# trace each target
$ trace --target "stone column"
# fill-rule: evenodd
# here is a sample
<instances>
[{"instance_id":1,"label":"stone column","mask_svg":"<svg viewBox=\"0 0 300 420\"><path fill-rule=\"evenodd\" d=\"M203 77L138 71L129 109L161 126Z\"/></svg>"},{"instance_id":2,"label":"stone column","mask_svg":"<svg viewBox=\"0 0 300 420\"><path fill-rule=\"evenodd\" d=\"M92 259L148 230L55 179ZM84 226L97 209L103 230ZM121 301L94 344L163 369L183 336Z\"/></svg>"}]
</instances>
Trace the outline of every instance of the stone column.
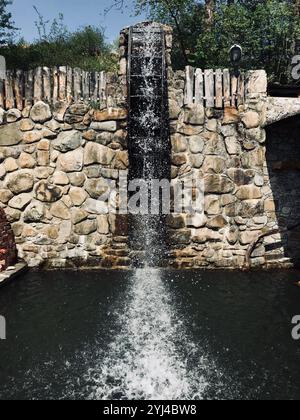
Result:
<instances>
[{"instance_id":1,"label":"stone column","mask_svg":"<svg viewBox=\"0 0 300 420\"><path fill-rule=\"evenodd\" d=\"M119 44L119 55L120 59L119 66L119 75L123 80L121 81L125 84L127 79L128 61L128 47L130 27L125 27L127 28L122 29L120 33ZM171 67L172 63L171 62L171 56L173 40L173 28L169 26L157 23L157 26L161 28L164 32L165 36L166 60L167 67ZM141 28L150 23L146 21L133 26L136 27L140 26Z\"/></svg>"}]
</instances>

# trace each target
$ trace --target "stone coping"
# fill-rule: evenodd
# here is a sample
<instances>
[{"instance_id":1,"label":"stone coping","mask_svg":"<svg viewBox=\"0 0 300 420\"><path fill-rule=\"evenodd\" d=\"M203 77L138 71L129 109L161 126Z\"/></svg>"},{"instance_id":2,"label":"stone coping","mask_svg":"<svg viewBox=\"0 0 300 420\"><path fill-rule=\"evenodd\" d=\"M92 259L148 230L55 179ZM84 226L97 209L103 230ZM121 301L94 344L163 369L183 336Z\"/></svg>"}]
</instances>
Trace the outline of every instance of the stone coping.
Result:
<instances>
[{"instance_id":1,"label":"stone coping","mask_svg":"<svg viewBox=\"0 0 300 420\"><path fill-rule=\"evenodd\" d=\"M9 267L4 271L0 273L0 288L7 284L18 277L20 275L28 270L28 267L25 261L19 261L16 265Z\"/></svg>"}]
</instances>

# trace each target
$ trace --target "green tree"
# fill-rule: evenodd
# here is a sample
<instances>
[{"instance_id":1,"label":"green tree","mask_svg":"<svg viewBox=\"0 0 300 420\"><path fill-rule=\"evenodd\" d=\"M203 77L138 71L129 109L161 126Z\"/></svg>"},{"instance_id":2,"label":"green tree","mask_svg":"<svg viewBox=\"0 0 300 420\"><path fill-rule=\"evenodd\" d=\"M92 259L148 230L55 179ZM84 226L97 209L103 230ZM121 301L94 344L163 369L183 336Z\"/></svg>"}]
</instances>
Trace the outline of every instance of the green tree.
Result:
<instances>
[{"instance_id":1,"label":"green tree","mask_svg":"<svg viewBox=\"0 0 300 420\"><path fill-rule=\"evenodd\" d=\"M214 24L210 30L203 33L198 39L195 54L195 62L202 67L222 67L230 65L228 51L230 45L237 43L242 45L244 54L243 65L245 69L265 68L271 81L286 83L290 81L290 65L294 50L295 41L299 35L300 23L299 16L295 15L294 11L289 2L272 0L260 1L254 8L253 4L249 7L243 2L227 5L220 5L215 15Z\"/></svg>"},{"instance_id":2,"label":"green tree","mask_svg":"<svg viewBox=\"0 0 300 420\"><path fill-rule=\"evenodd\" d=\"M164 23L172 25L174 29L174 37L173 60L177 68L192 63L192 58L195 41L202 32L204 23L207 18L207 11L204 6L204 2L197 0L135 0L135 10L137 15L143 12L147 14L149 18Z\"/></svg>"},{"instance_id":3,"label":"green tree","mask_svg":"<svg viewBox=\"0 0 300 420\"><path fill-rule=\"evenodd\" d=\"M80 28L74 32L70 32L64 23L64 19L62 14L52 21L45 20L35 7L37 15L36 27L38 33L38 37L33 43L28 44L22 39L16 43L5 46L0 49L0 53L6 57L8 68L13 69L20 68L25 70L42 66L54 67L55 66L65 66L78 67L84 70L91 71L114 71L117 69L118 59L111 46L106 43L103 29L91 26Z\"/></svg>"},{"instance_id":4,"label":"green tree","mask_svg":"<svg viewBox=\"0 0 300 420\"><path fill-rule=\"evenodd\" d=\"M12 20L12 15L11 13L7 11L7 7L12 4L12 0L0 0L0 45L6 44L6 43L10 42L13 35L16 29Z\"/></svg>"},{"instance_id":5,"label":"green tree","mask_svg":"<svg viewBox=\"0 0 300 420\"><path fill-rule=\"evenodd\" d=\"M270 80L285 83L290 82L290 65L292 57L295 53L295 43L299 40L300 24L300 0L166 0L135 0L137 13L146 12L151 19L170 24L174 27L174 41L173 62L174 68L181 68L188 63L200 67L226 67L230 65L229 58L229 52L230 46L236 43L242 45L244 53L243 68L248 69L264 68L268 73Z\"/></svg>"}]
</instances>

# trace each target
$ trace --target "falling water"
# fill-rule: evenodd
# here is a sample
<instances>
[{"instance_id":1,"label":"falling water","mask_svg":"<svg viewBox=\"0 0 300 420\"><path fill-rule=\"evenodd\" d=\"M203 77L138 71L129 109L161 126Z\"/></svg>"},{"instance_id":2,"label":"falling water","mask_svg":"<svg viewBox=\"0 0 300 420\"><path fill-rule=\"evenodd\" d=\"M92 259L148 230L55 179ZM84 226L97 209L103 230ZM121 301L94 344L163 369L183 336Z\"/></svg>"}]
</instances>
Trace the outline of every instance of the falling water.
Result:
<instances>
[{"instance_id":1,"label":"falling water","mask_svg":"<svg viewBox=\"0 0 300 420\"><path fill-rule=\"evenodd\" d=\"M170 145L167 85L164 46L164 35L160 26L156 24L148 24L131 29L131 46L129 55L130 71L129 79L130 83L129 104L129 131L130 179L142 179L148 184L149 204L151 199L151 181L155 180L170 179ZM162 214L161 203L157 203L160 209L159 214L153 215L149 214L135 215L131 217L131 242L132 248L139 252L142 256L138 258L138 266L157 266L162 264L165 251L165 218Z\"/></svg>"},{"instance_id":2,"label":"falling water","mask_svg":"<svg viewBox=\"0 0 300 420\"><path fill-rule=\"evenodd\" d=\"M158 400L201 399L208 385L206 373L211 365L207 359L198 354L198 350L188 335L172 301L172 295L163 281L159 270L149 268L147 269L137 269L131 281L129 292L125 297L127 303L120 310L118 314L118 322L120 331L110 345L103 360L99 360L99 364L88 372L89 381L93 383L90 399L145 400ZM188 362L193 359L192 369Z\"/></svg>"},{"instance_id":3,"label":"falling water","mask_svg":"<svg viewBox=\"0 0 300 420\"><path fill-rule=\"evenodd\" d=\"M156 216L133 217L132 224L135 246L143 252L142 268L136 270L131 280L127 294L124 298L124 304L115 315L119 326L118 332L111 343L104 358L100 357L95 368L90 369L88 376L93 385L89 397L95 399L143 399L156 400L201 399L208 385L207 375L209 363L190 338L172 299L173 294L163 279L160 269L150 268L156 266L163 251L163 233L164 218L160 215ZM139 177L149 182L153 179L162 179L169 170L169 149L168 120L164 115L164 106L167 96L164 87L165 80L164 53L162 42L163 36L159 34L157 25L149 24L143 27L143 34L132 32L133 55L139 57L136 61L132 57L131 72L136 71L139 75L130 75L131 93L129 132L129 144L131 144L131 161L133 165L131 177ZM142 37L142 46L135 42L135 37ZM189 368L192 357L193 369Z\"/></svg>"}]
</instances>

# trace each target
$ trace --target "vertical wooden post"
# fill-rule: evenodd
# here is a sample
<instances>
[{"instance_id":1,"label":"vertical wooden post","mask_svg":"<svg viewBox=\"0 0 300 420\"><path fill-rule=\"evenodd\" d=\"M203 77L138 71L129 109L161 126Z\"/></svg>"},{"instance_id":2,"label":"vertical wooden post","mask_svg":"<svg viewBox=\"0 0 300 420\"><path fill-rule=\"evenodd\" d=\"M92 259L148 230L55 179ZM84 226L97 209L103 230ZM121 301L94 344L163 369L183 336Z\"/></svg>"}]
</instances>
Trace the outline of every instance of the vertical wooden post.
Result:
<instances>
[{"instance_id":1,"label":"vertical wooden post","mask_svg":"<svg viewBox=\"0 0 300 420\"><path fill-rule=\"evenodd\" d=\"M89 100L89 72L85 71L83 71L82 76L82 95L84 101Z\"/></svg>"},{"instance_id":2,"label":"vertical wooden post","mask_svg":"<svg viewBox=\"0 0 300 420\"><path fill-rule=\"evenodd\" d=\"M73 99L73 73L72 68L68 67L67 68L67 74L66 91L66 96L68 103L71 103Z\"/></svg>"},{"instance_id":3,"label":"vertical wooden post","mask_svg":"<svg viewBox=\"0 0 300 420\"><path fill-rule=\"evenodd\" d=\"M58 94L58 98L61 102L62 101L66 99L66 87L67 79L66 81L67 73L67 69L65 66L61 66L58 70L59 78Z\"/></svg>"},{"instance_id":4,"label":"vertical wooden post","mask_svg":"<svg viewBox=\"0 0 300 420\"><path fill-rule=\"evenodd\" d=\"M231 101L230 82L230 73L229 69L225 69L224 71L223 69L223 77L224 95L224 106L226 107L230 107L231 105Z\"/></svg>"},{"instance_id":5,"label":"vertical wooden post","mask_svg":"<svg viewBox=\"0 0 300 420\"><path fill-rule=\"evenodd\" d=\"M4 109L5 107L5 87L4 80L1 79L0 82L0 107Z\"/></svg>"},{"instance_id":6,"label":"vertical wooden post","mask_svg":"<svg viewBox=\"0 0 300 420\"><path fill-rule=\"evenodd\" d=\"M25 78L25 106L32 106L33 102L33 87L34 71L32 70L30 70L26 73Z\"/></svg>"},{"instance_id":7,"label":"vertical wooden post","mask_svg":"<svg viewBox=\"0 0 300 420\"><path fill-rule=\"evenodd\" d=\"M7 77L5 81L5 96L6 100L5 103L5 107L7 110L15 107L15 102L13 88L13 72L9 70L8 72L7 70Z\"/></svg>"},{"instance_id":8,"label":"vertical wooden post","mask_svg":"<svg viewBox=\"0 0 300 420\"><path fill-rule=\"evenodd\" d=\"M215 80L216 86L216 97L215 104L216 108L223 108L223 73L221 69L217 69L216 72Z\"/></svg>"},{"instance_id":9,"label":"vertical wooden post","mask_svg":"<svg viewBox=\"0 0 300 420\"><path fill-rule=\"evenodd\" d=\"M34 99L34 103L35 103L42 100L42 69L43 68L39 67L34 71L34 93L33 95Z\"/></svg>"},{"instance_id":10,"label":"vertical wooden post","mask_svg":"<svg viewBox=\"0 0 300 420\"><path fill-rule=\"evenodd\" d=\"M74 97L75 101L80 101L81 99L81 71L79 68L75 68L74 71Z\"/></svg>"},{"instance_id":11,"label":"vertical wooden post","mask_svg":"<svg viewBox=\"0 0 300 420\"><path fill-rule=\"evenodd\" d=\"M238 85L238 101L237 105L239 106L244 104L245 100L245 78L244 74L241 74L239 78Z\"/></svg>"},{"instance_id":12,"label":"vertical wooden post","mask_svg":"<svg viewBox=\"0 0 300 420\"><path fill-rule=\"evenodd\" d=\"M22 111L24 103L23 104L24 94L24 74L22 70L17 70L15 79L14 88L16 102L16 106L18 110Z\"/></svg>"},{"instance_id":13,"label":"vertical wooden post","mask_svg":"<svg viewBox=\"0 0 300 420\"><path fill-rule=\"evenodd\" d=\"M0 57L0 62L1 66L0 71L0 107L4 109L5 107L5 93L4 89L5 89L4 81L6 77L6 61L4 57Z\"/></svg>"},{"instance_id":14,"label":"vertical wooden post","mask_svg":"<svg viewBox=\"0 0 300 420\"><path fill-rule=\"evenodd\" d=\"M232 75L231 80L231 97L232 95L231 101L231 105L232 107L236 107L237 105L238 85L238 78L234 75Z\"/></svg>"},{"instance_id":15,"label":"vertical wooden post","mask_svg":"<svg viewBox=\"0 0 300 420\"><path fill-rule=\"evenodd\" d=\"M59 79L58 70L56 67L52 69L52 78L53 82L52 84L53 88L52 97L54 103L57 102L59 93L58 94L59 84Z\"/></svg>"},{"instance_id":16,"label":"vertical wooden post","mask_svg":"<svg viewBox=\"0 0 300 420\"><path fill-rule=\"evenodd\" d=\"M195 76L195 103L202 105L203 105L204 97L204 86L203 73L201 69L196 69Z\"/></svg>"},{"instance_id":17,"label":"vertical wooden post","mask_svg":"<svg viewBox=\"0 0 300 420\"><path fill-rule=\"evenodd\" d=\"M187 66L186 69L186 79L184 97L184 104L186 105L190 104L194 102L194 68L190 66Z\"/></svg>"},{"instance_id":18,"label":"vertical wooden post","mask_svg":"<svg viewBox=\"0 0 300 420\"><path fill-rule=\"evenodd\" d=\"M214 97L215 99L214 92L214 73L212 69L207 69L209 70L205 70L204 74L205 84L205 89L206 107L208 108L212 108L215 106L215 102Z\"/></svg>"},{"instance_id":19,"label":"vertical wooden post","mask_svg":"<svg viewBox=\"0 0 300 420\"><path fill-rule=\"evenodd\" d=\"M98 98L99 82L99 73L97 72L92 72L90 76L90 84L91 100L97 102Z\"/></svg>"},{"instance_id":20,"label":"vertical wooden post","mask_svg":"<svg viewBox=\"0 0 300 420\"><path fill-rule=\"evenodd\" d=\"M52 99L51 86L51 72L49 68L47 67L43 67L43 98L46 102L50 104Z\"/></svg>"},{"instance_id":21,"label":"vertical wooden post","mask_svg":"<svg viewBox=\"0 0 300 420\"><path fill-rule=\"evenodd\" d=\"M100 74L99 89L99 95L100 103L101 105L105 103L107 99L106 92L106 88L107 82L106 73L102 71Z\"/></svg>"}]
</instances>

